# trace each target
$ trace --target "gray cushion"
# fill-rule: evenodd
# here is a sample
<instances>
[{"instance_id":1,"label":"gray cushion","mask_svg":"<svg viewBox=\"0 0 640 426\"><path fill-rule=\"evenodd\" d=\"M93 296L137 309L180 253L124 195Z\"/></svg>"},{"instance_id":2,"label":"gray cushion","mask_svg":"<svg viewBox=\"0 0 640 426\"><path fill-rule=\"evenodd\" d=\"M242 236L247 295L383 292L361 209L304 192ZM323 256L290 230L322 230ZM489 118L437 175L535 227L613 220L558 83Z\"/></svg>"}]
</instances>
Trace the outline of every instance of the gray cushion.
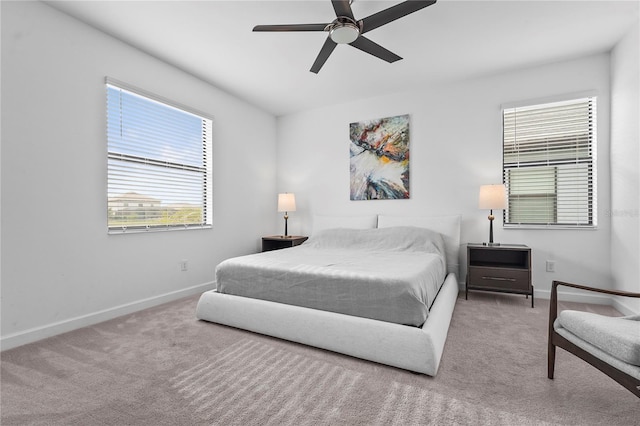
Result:
<instances>
[{"instance_id":1,"label":"gray cushion","mask_svg":"<svg viewBox=\"0 0 640 426\"><path fill-rule=\"evenodd\" d=\"M561 312L558 319L559 324L578 337L590 343L605 352L625 362L640 367L640 315L625 317L610 317L586 312L566 310Z\"/></svg>"}]
</instances>

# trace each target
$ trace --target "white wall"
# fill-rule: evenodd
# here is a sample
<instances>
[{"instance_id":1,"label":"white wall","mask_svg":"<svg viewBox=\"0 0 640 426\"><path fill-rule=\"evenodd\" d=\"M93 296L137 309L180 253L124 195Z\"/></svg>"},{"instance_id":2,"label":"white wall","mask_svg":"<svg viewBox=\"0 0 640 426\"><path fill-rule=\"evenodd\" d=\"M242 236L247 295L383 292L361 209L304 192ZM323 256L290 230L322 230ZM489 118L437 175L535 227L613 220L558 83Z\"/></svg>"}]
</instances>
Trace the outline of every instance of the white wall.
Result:
<instances>
[{"instance_id":1,"label":"white wall","mask_svg":"<svg viewBox=\"0 0 640 426\"><path fill-rule=\"evenodd\" d=\"M3 349L178 297L202 291L212 284L215 265L226 257L258 251L260 235L273 232L274 215L263 215L276 210L275 189L275 118L183 72L114 39L39 2L2 2L2 151L1 166L2 222L1 303ZM107 235L105 101L104 76L114 78L210 114L214 117L214 229L127 235ZM181 273L178 262L188 260L189 270Z\"/></svg>"},{"instance_id":2,"label":"white wall","mask_svg":"<svg viewBox=\"0 0 640 426\"><path fill-rule=\"evenodd\" d=\"M612 53L611 80L612 91L611 156L611 210L609 215L611 219L611 265L615 289L640 293L640 136L640 99L640 62L639 55L640 36L639 25L637 24L615 48ZM619 298L618 302L640 313L640 299Z\"/></svg>"},{"instance_id":3,"label":"white wall","mask_svg":"<svg viewBox=\"0 0 640 426\"><path fill-rule=\"evenodd\" d=\"M439 86L419 88L413 91L346 103L278 118L278 190L295 192L299 210L289 216L291 233L306 234L311 231L313 214L355 215L367 213L422 215L463 214L461 242L480 242L488 240L488 212L477 209L478 190L481 184L501 182L502 153L501 104L594 90L598 96L598 212L601 219L597 230L503 230L501 216L496 217L495 240L499 242L528 244L533 250L533 280L537 296L548 296L552 279L589 283L603 287L611 287L609 251L610 226L605 214L610 209L609 188L609 54L595 56ZM410 113L411 157L411 200L349 201L349 122L396 115ZM556 273L547 273L544 266L547 259L556 260ZM461 262L466 265L466 251Z\"/></svg>"}]
</instances>

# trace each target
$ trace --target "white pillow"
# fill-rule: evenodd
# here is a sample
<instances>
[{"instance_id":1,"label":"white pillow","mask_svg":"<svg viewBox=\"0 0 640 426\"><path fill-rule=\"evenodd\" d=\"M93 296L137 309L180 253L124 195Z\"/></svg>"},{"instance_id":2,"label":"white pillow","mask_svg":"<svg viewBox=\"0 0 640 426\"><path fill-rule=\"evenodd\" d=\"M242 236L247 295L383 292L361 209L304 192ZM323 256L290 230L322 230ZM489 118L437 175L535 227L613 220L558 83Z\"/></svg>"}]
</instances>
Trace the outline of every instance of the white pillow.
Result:
<instances>
[{"instance_id":1,"label":"white pillow","mask_svg":"<svg viewBox=\"0 0 640 426\"><path fill-rule=\"evenodd\" d=\"M422 217L400 216L392 216L378 215L378 227L381 228L399 226L414 226L428 229L442 234L445 244L446 255L448 272L456 273L459 277L459 263L461 215L447 216Z\"/></svg>"},{"instance_id":2,"label":"white pillow","mask_svg":"<svg viewBox=\"0 0 640 426\"><path fill-rule=\"evenodd\" d=\"M371 229L376 228L377 222L377 215L342 216L314 215L313 218L312 231L312 235L320 231L327 229L341 228L360 229Z\"/></svg>"}]
</instances>

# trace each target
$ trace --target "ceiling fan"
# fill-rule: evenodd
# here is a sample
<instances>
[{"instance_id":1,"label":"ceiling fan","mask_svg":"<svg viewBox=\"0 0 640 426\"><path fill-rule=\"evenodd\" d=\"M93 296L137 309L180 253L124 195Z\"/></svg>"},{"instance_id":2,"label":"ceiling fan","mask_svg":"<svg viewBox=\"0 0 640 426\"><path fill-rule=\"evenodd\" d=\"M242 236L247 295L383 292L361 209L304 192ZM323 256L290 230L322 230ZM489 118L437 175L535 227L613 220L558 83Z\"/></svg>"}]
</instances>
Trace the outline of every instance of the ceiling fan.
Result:
<instances>
[{"instance_id":1,"label":"ceiling fan","mask_svg":"<svg viewBox=\"0 0 640 426\"><path fill-rule=\"evenodd\" d=\"M337 44L348 44L358 49L391 63L402 59L401 57L363 36L367 32L436 3L436 0L421 1L417 0L411 0L403 2L371 15L363 19L356 21L351 8L351 0L332 0L332 4L337 17L333 22L326 24L301 24L279 25L256 25L252 31L261 32L319 31L327 31L329 34L310 71L317 74L335 48Z\"/></svg>"}]
</instances>

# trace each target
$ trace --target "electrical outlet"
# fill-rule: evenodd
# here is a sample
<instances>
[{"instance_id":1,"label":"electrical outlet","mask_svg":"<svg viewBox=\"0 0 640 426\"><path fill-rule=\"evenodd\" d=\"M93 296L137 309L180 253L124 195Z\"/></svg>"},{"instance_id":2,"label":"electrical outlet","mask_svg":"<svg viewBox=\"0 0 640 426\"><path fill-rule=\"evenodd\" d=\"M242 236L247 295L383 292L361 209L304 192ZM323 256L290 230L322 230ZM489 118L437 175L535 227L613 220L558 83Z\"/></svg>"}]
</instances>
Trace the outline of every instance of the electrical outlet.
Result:
<instances>
[{"instance_id":1,"label":"electrical outlet","mask_svg":"<svg viewBox=\"0 0 640 426\"><path fill-rule=\"evenodd\" d=\"M549 272L555 272L555 261L551 260L547 260L546 263L546 271Z\"/></svg>"},{"instance_id":2,"label":"electrical outlet","mask_svg":"<svg viewBox=\"0 0 640 426\"><path fill-rule=\"evenodd\" d=\"M188 270L188 261L186 260L182 260L180 263L180 270L183 271L183 272Z\"/></svg>"}]
</instances>

